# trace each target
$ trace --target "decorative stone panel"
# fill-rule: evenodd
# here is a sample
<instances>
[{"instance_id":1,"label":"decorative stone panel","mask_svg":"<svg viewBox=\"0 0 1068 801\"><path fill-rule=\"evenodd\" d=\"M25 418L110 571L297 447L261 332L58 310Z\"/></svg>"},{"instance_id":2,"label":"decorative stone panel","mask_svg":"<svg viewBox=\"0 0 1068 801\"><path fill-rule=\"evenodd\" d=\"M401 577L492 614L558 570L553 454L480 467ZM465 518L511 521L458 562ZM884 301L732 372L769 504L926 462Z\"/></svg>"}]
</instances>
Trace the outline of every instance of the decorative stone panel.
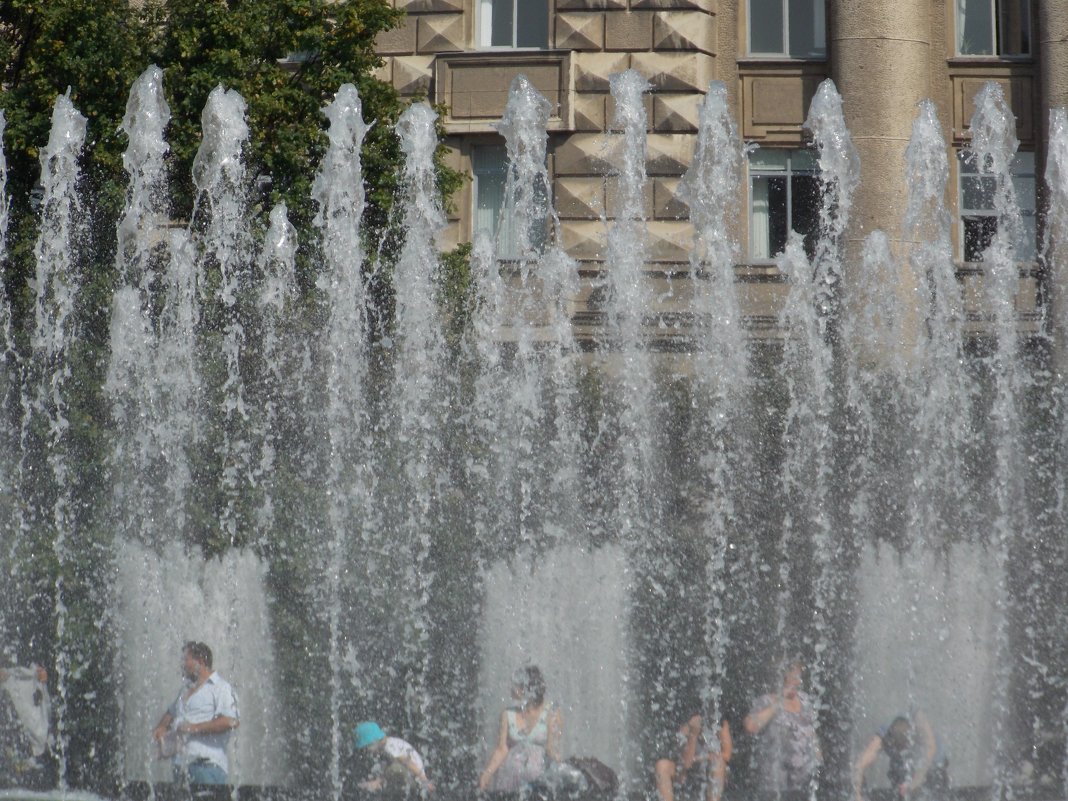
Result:
<instances>
[{"instance_id":1,"label":"decorative stone panel","mask_svg":"<svg viewBox=\"0 0 1068 801\"><path fill-rule=\"evenodd\" d=\"M618 132L620 129L616 127L615 117L616 113L616 107L615 98L611 95L606 96L606 116L607 124L606 129L612 132ZM646 120L646 126L647 130L651 129L653 118L653 93L645 93L642 98Z\"/></svg>"},{"instance_id":2,"label":"decorative stone panel","mask_svg":"<svg viewBox=\"0 0 1068 801\"><path fill-rule=\"evenodd\" d=\"M398 56L393 59L392 84L401 95L425 94L429 91L433 70L434 55L413 55L411 56Z\"/></svg>"},{"instance_id":3,"label":"decorative stone panel","mask_svg":"<svg viewBox=\"0 0 1068 801\"><path fill-rule=\"evenodd\" d=\"M677 196L681 179L677 178L654 178L653 183L653 216L658 219L680 220L688 218L690 209L688 205Z\"/></svg>"},{"instance_id":4,"label":"decorative stone panel","mask_svg":"<svg viewBox=\"0 0 1068 801\"><path fill-rule=\"evenodd\" d=\"M691 164L695 142L695 137L684 134L650 134L647 140L647 163L646 168L649 175L682 175Z\"/></svg>"},{"instance_id":5,"label":"decorative stone panel","mask_svg":"<svg viewBox=\"0 0 1068 801\"><path fill-rule=\"evenodd\" d=\"M554 182L554 198L556 211L562 219L577 219L598 220L605 212L605 180L600 177L561 177Z\"/></svg>"},{"instance_id":6,"label":"decorative stone panel","mask_svg":"<svg viewBox=\"0 0 1068 801\"><path fill-rule=\"evenodd\" d=\"M650 49L652 41L653 13L646 11L616 11L605 14L605 49L609 51L637 51Z\"/></svg>"},{"instance_id":7,"label":"decorative stone panel","mask_svg":"<svg viewBox=\"0 0 1068 801\"><path fill-rule=\"evenodd\" d=\"M596 94L579 94L574 98L573 127L576 132L602 132L606 130L606 101L607 95L600 93Z\"/></svg>"},{"instance_id":8,"label":"decorative stone panel","mask_svg":"<svg viewBox=\"0 0 1068 801\"><path fill-rule=\"evenodd\" d=\"M1034 75L1017 68L1010 73L956 74L951 76L953 95L953 135L955 141L960 142L968 138L971 119L975 111L974 98L986 82L993 81L1001 85L1016 120L1017 138L1025 145L1033 145L1035 138L1034 122L1035 88Z\"/></svg>"},{"instance_id":9,"label":"decorative stone panel","mask_svg":"<svg viewBox=\"0 0 1068 801\"><path fill-rule=\"evenodd\" d=\"M556 15L556 26L555 41L557 49L574 50L602 50L604 45L604 15L600 13L578 12L563 12Z\"/></svg>"},{"instance_id":10,"label":"decorative stone panel","mask_svg":"<svg viewBox=\"0 0 1068 801\"><path fill-rule=\"evenodd\" d=\"M604 259L606 248L606 228L600 221L568 221L561 222L561 239L567 253L573 258L580 261L599 261Z\"/></svg>"},{"instance_id":11,"label":"decorative stone panel","mask_svg":"<svg viewBox=\"0 0 1068 801\"><path fill-rule=\"evenodd\" d=\"M555 6L557 11L568 10L591 10L624 9L627 7L627 0L556 0Z\"/></svg>"},{"instance_id":12,"label":"decorative stone panel","mask_svg":"<svg viewBox=\"0 0 1068 801\"><path fill-rule=\"evenodd\" d=\"M416 49L417 27L417 19L408 16L395 28L379 33L375 41L375 52L380 55L401 55L414 53Z\"/></svg>"},{"instance_id":13,"label":"decorative stone panel","mask_svg":"<svg viewBox=\"0 0 1068 801\"><path fill-rule=\"evenodd\" d=\"M495 125L504 111L511 85L516 76L524 74L531 83L553 106L548 126L550 130L563 130L569 127L570 110L569 73L569 53L554 51L473 51L464 53L439 55L435 60L435 101L446 105L449 111L443 123L450 133L496 131Z\"/></svg>"},{"instance_id":14,"label":"decorative stone panel","mask_svg":"<svg viewBox=\"0 0 1068 801\"><path fill-rule=\"evenodd\" d=\"M619 217L621 212L621 194L619 188L619 179L615 176L610 176L605 180L606 186L607 210L609 218L615 219ZM642 216L647 220L653 217L653 188L651 182L646 182L643 188Z\"/></svg>"},{"instance_id":15,"label":"decorative stone panel","mask_svg":"<svg viewBox=\"0 0 1068 801\"><path fill-rule=\"evenodd\" d=\"M693 91L703 93L714 76L714 59L705 53L669 53L647 52L631 54L631 66L650 82L655 90L681 92Z\"/></svg>"},{"instance_id":16,"label":"decorative stone panel","mask_svg":"<svg viewBox=\"0 0 1068 801\"><path fill-rule=\"evenodd\" d=\"M575 72L575 89L580 92L587 92L592 91L609 92L609 77L613 74L625 71L631 66L631 53L576 53L573 59Z\"/></svg>"},{"instance_id":17,"label":"decorative stone panel","mask_svg":"<svg viewBox=\"0 0 1068 801\"><path fill-rule=\"evenodd\" d=\"M561 176L576 175L585 176L602 175L611 169L610 154L604 134L573 134L563 143L555 149L554 165L556 174Z\"/></svg>"},{"instance_id":18,"label":"decorative stone panel","mask_svg":"<svg viewBox=\"0 0 1068 801\"><path fill-rule=\"evenodd\" d=\"M395 5L397 9L412 13L439 12L463 13L463 0L395 0Z\"/></svg>"},{"instance_id":19,"label":"decorative stone panel","mask_svg":"<svg viewBox=\"0 0 1068 801\"><path fill-rule=\"evenodd\" d=\"M464 50L465 41L464 14L434 14L418 17L418 28L417 44L419 53L455 52Z\"/></svg>"},{"instance_id":20,"label":"decorative stone panel","mask_svg":"<svg viewBox=\"0 0 1068 801\"><path fill-rule=\"evenodd\" d=\"M809 105L819 85L826 76L827 65L822 64L760 67L748 67L740 73L741 87L741 131L743 138L786 144L799 144L802 140L802 126L807 116Z\"/></svg>"},{"instance_id":21,"label":"decorative stone panel","mask_svg":"<svg viewBox=\"0 0 1068 801\"><path fill-rule=\"evenodd\" d=\"M701 95L695 94L673 95L658 94L653 96L653 127L656 132L696 132L699 126Z\"/></svg>"},{"instance_id":22,"label":"decorative stone panel","mask_svg":"<svg viewBox=\"0 0 1068 801\"><path fill-rule=\"evenodd\" d=\"M653 49L658 50L694 50L710 54L717 52L715 16L699 11L661 11L655 13L653 31Z\"/></svg>"},{"instance_id":23,"label":"decorative stone panel","mask_svg":"<svg viewBox=\"0 0 1068 801\"><path fill-rule=\"evenodd\" d=\"M647 256L649 260L660 262L687 262L693 237L692 228L688 222L678 222L658 221L648 225Z\"/></svg>"},{"instance_id":24,"label":"decorative stone panel","mask_svg":"<svg viewBox=\"0 0 1068 801\"><path fill-rule=\"evenodd\" d=\"M712 13L717 13L719 0L631 0L631 8L666 9L696 9Z\"/></svg>"}]
</instances>

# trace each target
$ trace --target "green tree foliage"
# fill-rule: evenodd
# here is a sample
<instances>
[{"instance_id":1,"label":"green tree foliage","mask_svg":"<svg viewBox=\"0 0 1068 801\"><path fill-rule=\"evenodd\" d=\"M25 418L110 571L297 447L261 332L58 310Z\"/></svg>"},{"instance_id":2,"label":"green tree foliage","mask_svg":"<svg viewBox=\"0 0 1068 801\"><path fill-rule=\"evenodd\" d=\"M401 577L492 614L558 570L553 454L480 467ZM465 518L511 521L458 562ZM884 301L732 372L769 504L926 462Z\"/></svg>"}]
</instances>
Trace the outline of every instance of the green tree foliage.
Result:
<instances>
[{"instance_id":1,"label":"green tree foliage","mask_svg":"<svg viewBox=\"0 0 1068 801\"><path fill-rule=\"evenodd\" d=\"M365 119L376 122L364 142L363 158L368 204L364 226L369 254L383 253L387 263L399 235L391 211L403 160L393 126L405 106L392 87L375 79L374 38L403 17L384 0L0 0L0 106L8 119L4 139L12 213L1 288L12 301L18 352L28 364L33 323L33 248L38 226L34 187L40 182L40 151L47 142L56 96L67 92L89 124L81 165L88 211L83 241L74 242L79 300L76 313L80 342L69 358L71 392L65 400L70 427L63 446L70 455L77 532L65 532L61 549L47 509L57 490L48 473L43 420L30 419L26 442L39 444L24 462L35 471L29 530L19 530L13 514L0 522L3 553L17 557L20 567L6 590L0 621L10 655L62 667L63 748L72 784L108 790L119 777L116 764L100 754L118 754L115 697L97 695L100 688L111 686L117 664L109 618L110 554L113 546L108 459L112 423L102 386L107 372L111 299L119 279L115 270L115 230L128 182L121 160L128 141L120 128L130 86L149 64L161 66L172 117L166 138L170 147L170 209L175 220L189 220L194 200L190 167L201 141L201 113L210 92L220 83L245 97L251 138L246 155L250 174L271 178L255 201L258 214L284 199L304 244L300 264L308 319L295 324L312 332L316 324L313 287L316 267L310 188L326 146L324 108L342 83L355 83L362 99ZM277 541L271 583L278 603L276 625L281 637L304 632L282 672L296 681L303 669L296 653L315 646L307 627L306 577L298 563L279 571L289 545ZM389 263L373 266L378 324L388 327L392 304ZM466 285L466 259L446 259L446 296L456 296ZM448 197L462 179L439 162L439 188ZM306 502L300 482L293 477L288 508L302 509ZM213 518L211 489L195 512ZM6 412L17 431L23 409L14 402ZM217 365L203 364L209 380ZM217 465L207 464L207 482ZM64 607L62 626L55 618Z\"/></svg>"}]
</instances>

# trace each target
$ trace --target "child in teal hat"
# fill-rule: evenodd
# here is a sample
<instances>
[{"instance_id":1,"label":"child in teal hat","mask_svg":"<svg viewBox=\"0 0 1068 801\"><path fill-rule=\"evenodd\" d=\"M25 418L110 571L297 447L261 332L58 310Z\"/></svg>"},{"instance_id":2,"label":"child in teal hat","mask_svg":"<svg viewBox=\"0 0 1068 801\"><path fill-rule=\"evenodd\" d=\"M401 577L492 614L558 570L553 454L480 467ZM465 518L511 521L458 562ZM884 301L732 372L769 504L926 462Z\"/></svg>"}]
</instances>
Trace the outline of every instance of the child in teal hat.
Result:
<instances>
[{"instance_id":1,"label":"child in teal hat","mask_svg":"<svg viewBox=\"0 0 1068 801\"><path fill-rule=\"evenodd\" d=\"M412 785L429 793L435 788L426 775L424 760L415 747L401 738L387 736L380 726L375 721L363 721L356 726L353 731L355 747L359 750L366 749L376 754L383 754L387 759L377 764L370 778L360 783L362 789L374 792L385 790L404 792Z\"/></svg>"}]
</instances>

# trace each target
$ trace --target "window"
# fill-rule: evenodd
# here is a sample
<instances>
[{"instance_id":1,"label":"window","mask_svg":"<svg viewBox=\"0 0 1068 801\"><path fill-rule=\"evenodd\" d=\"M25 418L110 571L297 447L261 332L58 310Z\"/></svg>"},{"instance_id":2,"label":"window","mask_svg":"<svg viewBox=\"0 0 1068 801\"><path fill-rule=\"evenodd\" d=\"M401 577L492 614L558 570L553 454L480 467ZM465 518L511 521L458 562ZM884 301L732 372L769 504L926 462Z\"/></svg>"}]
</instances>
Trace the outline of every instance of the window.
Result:
<instances>
[{"instance_id":1,"label":"window","mask_svg":"<svg viewBox=\"0 0 1068 801\"><path fill-rule=\"evenodd\" d=\"M1030 0L956 0L957 51L959 55L1011 56L1029 55L1031 51L1031 25Z\"/></svg>"},{"instance_id":2,"label":"window","mask_svg":"<svg viewBox=\"0 0 1068 801\"><path fill-rule=\"evenodd\" d=\"M812 258L818 241L821 200L821 190L817 173L816 155L810 150L785 150L759 149L749 158L750 190L750 255L753 260L767 260L778 256L785 250L788 234L792 230L803 236L806 253Z\"/></svg>"},{"instance_id":3,"label":"window","mask_svg":"<svg viewBox=\"0 0 1068 801\"><path fill-rule=\"evenodd\" d=\"M473 234L483 230L495 239L497 256L501 259L517 259L521 257L520 228L514 211L506 207L509 201L506 190L509 165L505 145L476 145L472 152L472 170L474 177L474 205ZM536 252L542 252L547 244L549 218L532 220L527 243ZM537 181L533 188L535 207L547 211L549 207L549 192L543 181Z\"/></svg>"},{"instance_id":4,"label":"window","mask_svg":"<svg viewBox=\"0 0 1068 801\"><path fill-rule=\"evenodd\" d=\"M798 58L826 58L826 35L825 0L749 0L748 24L749 28L749 54L753 55Z\"/></svg>"},{"instance_id":5,"label":"window","mask_svg":"<svg viewBox=\"0 0 1068 801\"><path fill-rule=\"evenodd\" d=\"M549 25L548 0L479 0L479 46L484 47L537 48L544 49L548 47Z\"/></svg>"},{"instance_id":6,"label":"window","mask_svg":"<svg viewBox=\"0 0 1068 801\"><path fill-rule=\"evenodd\" d=\"M960 206L962 251L964 262L980 262L997 233L999 216L994 204L998 178L991 175L979 175L973 155L962 153L960 160ZM1036 256L1036 188L1034 152L1018 152L1012 166L1012 178L1022 218L1022 238L1016 245L1016 260L1022 262L1032 262Z\"/></svg>"}]
</instances>

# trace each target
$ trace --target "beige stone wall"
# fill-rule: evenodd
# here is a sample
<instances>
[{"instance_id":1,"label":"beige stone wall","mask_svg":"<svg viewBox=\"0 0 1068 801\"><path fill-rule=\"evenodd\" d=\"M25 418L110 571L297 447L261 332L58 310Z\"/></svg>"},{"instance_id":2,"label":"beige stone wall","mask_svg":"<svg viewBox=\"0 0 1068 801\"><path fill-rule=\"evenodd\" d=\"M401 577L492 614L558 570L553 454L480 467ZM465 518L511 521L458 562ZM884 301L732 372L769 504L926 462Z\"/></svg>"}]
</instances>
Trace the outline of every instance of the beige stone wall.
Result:
<instances>
[{"instance_id":1,"label":"beige stone wall","mask_svg":"<svg viewBox=\"0 0 1068 801\"><path fill-rule=\"evenodd\" d=\"M856 254L865 236L876 227L887 231L899 252L908 247L900 232L905 198L903 155L919 99L934 99L952 152L967 145L973 95L986 79L1002 81L1018 116L1020 141L1041 155L1048 103L1068 103L1068 15L1055 11L1061 0L1036 0L1036 36L1042 58L1009 60L954 57L954 0L828 0L828 60L752 59L746 56L746 3L741 0L550 0L549 50L537 51L480 50L476 45L476 0L393 0L408 15L400 27L379 37L379 51L386 61L379 75L407 96L426 96L450 108L445 123L456 167L469 171L471 146L492 140L513 76L523 72L556 106L550 124L550 160L555 202L563 225L563 240L588 283L576 307L576 319L596 320L593 286L604 265L605 225L616 214L614 184L610 176L613 107L608 85L609 75L633 67L654 87L647 97L649 176L645 210L649 227L649 272L657 280L672 277L683 298L691 231L676 190L693 152L700 101L710 80L724 80L743 138L767 147L799 147L806 141L802 128L814 90L825 77L833 76L844 99L847 120L862 159L863 176L846 249ZM782 286L773 268L747 265L747 187L739 186L738 209L743 210L733 234L740 245L739 277L751 328L765 330L777 311ZM444 247L471 237L471 194L469 186L456 198ZM1027 283L1021 305L1026 317L1032 311L1034 281ZM955 210L957 190L956 158L947 200Z\"/></svg>"},{"instance_id":2,"label":"beige stone wall","mask_svg":"<svg viewBox=\"0 0 1068 801\"><path fill-rule=\"evenodd\" d=\"M1062 0L1040 0L1039 4L1037 40L1040 54L1040 94L1042 115L1036 122L1040 133L1048 133L1049 109L1068 107L1068 16ZM1059 269L1053 269L1047 279L1050 283L1052 307L1050 316L1053 326L1056 366L1062 376L1068 375L1068 242L1057 243L1052 253L1052 263L1059 265ZM1039 162L1040 169L1045 167L1043 158Z\"/></svg>"}]
</instances>

